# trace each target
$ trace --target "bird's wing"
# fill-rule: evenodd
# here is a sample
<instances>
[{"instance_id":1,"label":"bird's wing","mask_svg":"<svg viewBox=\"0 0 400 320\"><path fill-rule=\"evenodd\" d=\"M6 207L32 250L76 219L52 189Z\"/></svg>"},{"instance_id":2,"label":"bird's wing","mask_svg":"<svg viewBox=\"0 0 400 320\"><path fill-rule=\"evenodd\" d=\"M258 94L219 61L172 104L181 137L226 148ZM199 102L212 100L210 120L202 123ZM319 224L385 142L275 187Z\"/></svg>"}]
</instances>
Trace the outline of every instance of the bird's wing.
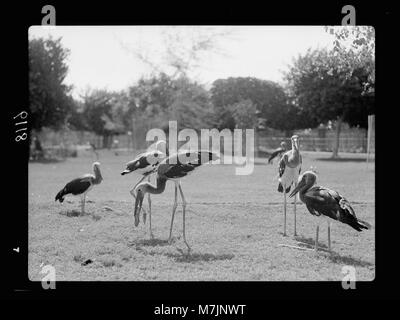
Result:
<instances>
[{"instance_id":1,"label":"bird's wing","mask_svg":"<svg viewBox=\"0 0 400 320\"><path fill-rule=\"evenodd\" d=\"M302 162L302 157L300 153L299 158L299 176L301 172Z\"/></svg>"},{"instance_id":2,"label":"bird's wing","mask_svg":"<svg viewBox=\"0 0 400 320\"><path fill-rule=\"evenodd\" d=\"M282 176L284 173L286 166L287 159L288 155L286 152L281 158L279 164L279 177L283 177Z\"/></svg>"},{"instance_id":3,"label":"bird's wing","mask_svg":"<svg viewBox=\"0 0 400 320\"><path fill-rule=\"evenodd\" d=\"M337 202L330 192L331 190L320 186L316 186L309 189L303 196L306 200L306 204L312 208L314 212L309 211L313 214L318 213L317 215L321 214L332 218L337 220L336 213L338 211L339 207Z\"/></svg>"},{"instance_id":4,"label":"bird's wing","mask_svg":"<svg viewBox=\"0 0 400 320\"><path fill-rule=\"evenodd\" d=\"M205 151L184 151L173 155L163 160L158 167L157 171L158 175L163 176L170 179L185 177L188 173L192 171L197 167L207 162L214 160L216 155L211 152Z\"/></svg>"},{"instance_id":5,"label":"bird's wing","mask_svg":"<svg viewBox=\"0 0 400 320\"><path fill-rule=\"evenodd\" d=\"M168 164L160 165L160 170L163 165L162 171L158 171L161 176L161 174L164 176L169 179L174 179L181 178L185 176L190 172L194 170L196 166L189 164L185 164L179 163L181 164Z\"/></svg>"},{"instance_id":6,"label":"bird's wing","mask_svg":"<svg viewBox=\"0 0 400 320\"><path fill-rule=\"evenodd\" d=\"M312 209L320 214L327 216L333 219L349 225L358 231L370 228L369 224L357 219L354 211L347 199L342 196L336 191L323 187L319 186L315 186L307 191L304 196L307 204L307 208L310 206Z\"/></svg>"},{"instance_id":7,"label":"bird's wing","mask_svg":"<svg viewBox=\"0 0 400 320\"><path fill-rule=\"evenodd\" d=\"M273 152L270 156L268 160L268 164L269 163L277 156L281 154L286 150L282 148L279 148L274 151Z\"/></svg>"},{"instance_id":8,"label":"bird's wing","mask_svg":"<svg viewBox=\"0 0 400 320\"><path fill-rule=\"evenodd\" d=\"M91 186L93 177L92 175L85 175L85 176L78 178L74 179L68 183L67 183L63 189L63 193L66 194L71 194L75 195L83 193Z\"/></svg>"}]
</instances>

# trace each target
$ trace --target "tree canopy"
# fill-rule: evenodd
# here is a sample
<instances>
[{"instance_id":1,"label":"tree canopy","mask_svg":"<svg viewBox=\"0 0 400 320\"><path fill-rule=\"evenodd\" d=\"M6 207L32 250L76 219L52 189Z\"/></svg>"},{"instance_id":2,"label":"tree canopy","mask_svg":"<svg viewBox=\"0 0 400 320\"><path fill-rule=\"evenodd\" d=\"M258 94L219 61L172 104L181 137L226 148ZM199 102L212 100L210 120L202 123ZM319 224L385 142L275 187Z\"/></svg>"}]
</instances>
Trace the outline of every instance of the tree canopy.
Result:
<instances>
[{"instance_id":1,"label":"tree canopy","mask_svg":"<svg viewBox=\"0 0 400 320\"><path fill-rule=\"evenodd\" d=\"M324 123L330 120L333 121L339 118L353 126L359 126L366 127L367 123L367 116L373 112L374 105L371 97L363 95L365 84L368 80L369 74L367 70L361 67L353 68L350 74L347 65L342 65L340 60L333 52L326 49L320 50L309 50L306 54L295 59L292 65L286 75L290 92L299 108L308 114L315 122Z\"/></svg>"},{"instance_id":2,"label":"tree canopy","mask_svg":"<svg viewBox=\"0 0 400 320\"><path fill-rule=\"evenodd\" d=\"M250 100L257 110L258 117L265 119L268 126L274 127L278 127L282 124L275 120L273 110L281 110L287 106L287 97L282 87L275 82L248 77L231 78L225 79L219 79L213 82L211 90L211 98L218 120L218 127L221 129L226 128L233 129L235 126L235 121L231 111L227 106L233 105L245 100Z\"/></svg>"},{"instance_id":3,"label":"tree canopy","mask_svg":"<svg viewBox=\"0 0 400 320\"><path fill-rule=\"evenodd\" d=\"M57 129L64 124L67 117L71 111L74 103L69 94L71 88L64 83L68 70L67 59L69 51L61 45L61 38L55 40L51 38L47 39L38 38L29 40L29 94L31 117L31 124L33 129L40 131L43 126L50 127Z\"/></svg>"}]
</instances>

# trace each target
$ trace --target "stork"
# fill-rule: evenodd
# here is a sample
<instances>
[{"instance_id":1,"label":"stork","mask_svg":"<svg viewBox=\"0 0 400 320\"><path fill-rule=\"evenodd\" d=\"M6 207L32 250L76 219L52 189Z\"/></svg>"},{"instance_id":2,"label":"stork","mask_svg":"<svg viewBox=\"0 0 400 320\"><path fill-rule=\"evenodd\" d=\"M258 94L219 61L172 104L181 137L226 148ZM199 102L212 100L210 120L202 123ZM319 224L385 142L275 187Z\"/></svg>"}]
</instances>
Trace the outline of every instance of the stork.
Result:
<instances>
[{"instance_id":1,"label":"stork","mask_svg":"<svg viewBox=\"0 0 400 320\"><path fill-rule=\"evenodd\" d=\"M157 167L162 160L166 157L166 153L168 153L168 149L164 140L159 140L156 144L155 149L142 153L137 156L131 161L126 164L126 169L120 173L121 175L125 175L135 171L141 174L143 176L135 185L130 191L130 194L136 199L134 192L134 190L138 184L140 184L147 176L150 183L150 175L155 172ZM148 194L149 214L150 237L153 238L151 222L151 203L150 194ZM143 208L143 217L144 223L146 220L146 213ZM160 151L161 146L165 147L165 153ZM140 221L135 219L135 225L136 227Z\"/></svg>"},{"instance_id":2,"label":"stork","mask_svg":"<svg viewBox=\"0 0 400 320\"><path fill-rule=\"evenodd\" d=\"M82 214L84 214L86 195L93 187L94 185L98 185L102 182L103 178L100 171L100 162L93 162L93 168L94 174L86 174L81 177L74 179L65 185L63 189L58 192L55 198L55 201L63 202L65 197L70 194L73 195L81 195L81 210Z\"/></svg>"},{"instance_id":3,"label":"stork","mask_svg":"<svg viewBox=\"0 0 400 320\"><path fill-rule=\"evenodd\" d=\"M186 201L182 189L180 180L184 177L191 173L198 167L204 163L220 159L215 153L200 150L198 151L186 151L173 154L162 161L157 168L156 187L148 182L144 182L136 186L135 219L135 224L138 224L139 215L142 205L143 199L146 193L151 194L161 194L165 189L167 180L172 180L175 184L174 202L171 220L169 237L168 242L171 244L173 223L177 206L178 188L182 199L183 219L183 240L187 247L189 253L191 249L186 240L185 229L185 215L187 202Z\"/></svg>"},{"instance_id":4,"label":"stork","mask_svg":"<svg viewBox=\"0 0 400 320\"><path fill-rule=\"evenodd\" d=\"M282 192L284 196L284 231L283 233L286 237L286 194L290 191L292 184L296 186L299 175L301 171L302 158L299 151L299 144L298 142L299 138L296 134L291 137L292 149L284 153L280 160L279 165L279 179L278 192ZM296 196L294 202L294 235L297 236L296 229Z\"/></svg>"},{"instance_id":5,"label":"stork","mask_svg":"<svg viewBox=\"0 0 400 320\"><path fill-rule=\"evenodd\" d=\"M305 203L308 210L313 216L320 217L328 217L328 244L329 252L331 252L330 221L330 219L336 220L348 225L360 232L364 229L370 229L371 225L357 218L353 209L347 199L345 198L336 191L320 186L315 185L317 176L313 171L305 171L299 178L299 182L289 196L292 197L299 193L301 201ZM315 248L316 252L318 249L318 245L319 225L317 225L316 231Z\"/></svg>"},{"instance_id":6,"label":"stork","mask_svg":"<svg viewBox=\"0 0 400 320\"><path fill-rule=\"evenodd\" d=\"M286 153L287 147L286 142L282 141L279 148L275 149L275 151L273 151L268 160L268 163L271 164L273 159L278 156L280 157L285 151Z\"/></svg>"}]
</instances>

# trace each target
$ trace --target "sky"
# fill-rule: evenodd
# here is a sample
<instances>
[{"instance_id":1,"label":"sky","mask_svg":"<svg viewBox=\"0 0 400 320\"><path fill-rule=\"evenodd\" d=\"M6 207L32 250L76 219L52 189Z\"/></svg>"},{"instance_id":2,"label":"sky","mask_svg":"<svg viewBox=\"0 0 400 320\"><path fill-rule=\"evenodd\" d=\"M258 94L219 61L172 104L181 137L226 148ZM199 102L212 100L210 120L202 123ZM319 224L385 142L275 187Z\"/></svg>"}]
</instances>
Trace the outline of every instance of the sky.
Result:
<instances>
[{"instance_id":1,"label":"sky","mask_svg":"<svg viewBox=\"0 0 400 320\"><path fill-rule=\"evenodd\" d=\"M200 56L199 65L189 74L192 78L208 87L217 79L230 77L253 77L283 83L283 71L287 70L294 57L306 52L308 48L332 47L333 36L327 33L322 26L178 26L58 26L54 27L38 26L32 26L29 30L29 38L38 37L50 37L57 38L61 37L63 46L70 50L70 54L67 60L69 71L64 83L73 85L73 94L76 98L88 88L98 88L112 90L123 90L137 82L141 77L150 75L152 69L141 60L134 53L140 52L145 55L159 66L165 66L164 60L166 49L165 40L167 36L179 35L179 40L174 44L179 44L175 51L190 46L192 37L203 37L207 35L224 32L224 36L216 37L215 48L218 52L208 51Z\"/></svg>"}]
</instances>

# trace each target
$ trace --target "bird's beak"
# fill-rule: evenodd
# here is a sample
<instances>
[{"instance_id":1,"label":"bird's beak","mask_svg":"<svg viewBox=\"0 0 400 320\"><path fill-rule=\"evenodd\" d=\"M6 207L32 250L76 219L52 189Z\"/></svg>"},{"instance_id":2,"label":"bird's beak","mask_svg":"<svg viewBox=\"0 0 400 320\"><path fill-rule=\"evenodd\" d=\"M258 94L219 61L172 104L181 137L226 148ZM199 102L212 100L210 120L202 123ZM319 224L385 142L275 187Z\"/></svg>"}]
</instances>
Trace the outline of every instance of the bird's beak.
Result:
<instances>
[{"instance_id":1,"label":"bird's beak","mask_svg":"<svg viewBox=\"0 0 400 320\"><path fill-rule=\"evenodd\" d=\"M293 190L290 194L289 196L290 198L292 197L299 192L302 187L303 189L303 187L305 184L304 180L301 180L298 184Z\"/></svg>"},{"instance_id":2,"label":"bird's beak","mask_svg":"<svg viewBox=\"0 0 400 320\"><path fill-rule=\"evenodd\" d=\"M142 191L138 191L136 195L135 207L134 214L135 222L135 226L138 226L139 222L139 215L141 210L144 197L144 193Z\"/></svg>"},{"instance_id":3,"label":"bird's beak","mask_svg":"<svg viewBox=\"0 0 400 320\"><path fill-rule=\"evenodd\" d=\"M121 175L124 175L129 173L131 171L128 171L127 169L125 170L122 172L121 171Z\"/></svg>"}]
</instances>

